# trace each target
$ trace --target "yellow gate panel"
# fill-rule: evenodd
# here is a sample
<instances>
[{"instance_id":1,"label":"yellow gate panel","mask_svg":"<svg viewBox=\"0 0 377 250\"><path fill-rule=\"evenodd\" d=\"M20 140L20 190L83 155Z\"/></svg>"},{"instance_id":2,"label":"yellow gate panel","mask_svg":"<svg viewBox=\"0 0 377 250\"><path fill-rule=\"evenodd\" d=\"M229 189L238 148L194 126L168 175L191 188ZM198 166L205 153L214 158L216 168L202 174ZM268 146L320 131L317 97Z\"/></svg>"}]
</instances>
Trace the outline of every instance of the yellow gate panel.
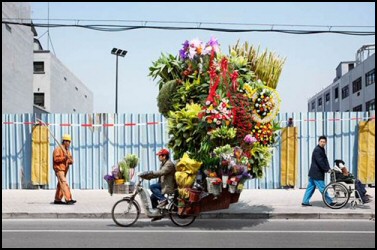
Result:
<instances>
[{"instance_id":1,"label":"yellow gate panel","mask_svg":"<svg viewBox=\"0 0 377 250\"><path fill-rule=\"evenodd\" d=\"M298 136L297 127L288 127L282 129L281 140L281 186L295 186L296 182L297 173L298 167Z\"/></svg>"},{"instance_id":2,"label":"yellow gate panel","mask_svg":"<svg viewBox=\"0 0 377 250\"><path fill-rule=\"evenodd\" d=\"M48 127L38 125L33 128L32 135L32 156L31 177L31 181L33 185L49 185L49 169L50 159L49 154L50 156L49 149L49 134Z\"/></svg>"},{"instance_id":3,"label":"yellow gate panel","mask_svg":"<svg viewBox=\"0 0 377 250\"><path fill-rule=\"evenodd\" d=\"M375 183L375 120L371 120L366 122L359 122L359 136L358 157L358 179L364 184L371 184Z\"/></svg>"}]
</instances>

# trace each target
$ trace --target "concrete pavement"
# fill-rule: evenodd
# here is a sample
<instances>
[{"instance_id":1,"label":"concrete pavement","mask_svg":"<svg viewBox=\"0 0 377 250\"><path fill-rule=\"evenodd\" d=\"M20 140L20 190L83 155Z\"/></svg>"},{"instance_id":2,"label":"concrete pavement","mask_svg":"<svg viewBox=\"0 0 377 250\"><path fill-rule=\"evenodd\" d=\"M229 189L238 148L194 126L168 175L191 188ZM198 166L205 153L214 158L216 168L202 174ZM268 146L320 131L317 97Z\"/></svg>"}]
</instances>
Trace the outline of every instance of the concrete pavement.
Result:
<instances>
[{"instance_id":1,"label":"concrete pavement","mask_svg":"<svg viewBox=\"0 0 377 250\"><path fill-rule=\"evenodd\" d=\"M199 218L224 218L251 219L255 218L274 219L375 219L375 202L373 197L371 202L363 205L358 205L355 210L350 207L350 201L343 209L330 209L323 203L320 192L316 190L311 200L312 207L302 207L301 204L305 189L293 189L257 190L252 189L248 190L243 190L238 203L231 204L229 209L219 210L201 213ZM2 219L17 218L111 218L111 209L115 202L124 196L120 194L115 194L112 196L105 190L72 190L73 198L78 202L73 205L53 205L55 190L2 190ZM375 197L375 188L367 188L367 193Z\"/></svg>"}]
</instances>

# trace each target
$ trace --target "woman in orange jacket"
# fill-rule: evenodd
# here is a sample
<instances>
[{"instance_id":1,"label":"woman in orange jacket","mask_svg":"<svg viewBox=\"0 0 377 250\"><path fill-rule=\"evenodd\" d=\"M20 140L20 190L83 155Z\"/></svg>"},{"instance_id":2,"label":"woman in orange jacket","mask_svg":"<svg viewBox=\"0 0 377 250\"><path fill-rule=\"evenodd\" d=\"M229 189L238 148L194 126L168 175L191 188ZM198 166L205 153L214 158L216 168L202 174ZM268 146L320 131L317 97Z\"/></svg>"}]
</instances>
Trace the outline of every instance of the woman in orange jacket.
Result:
<instances>
[{"instance_id":1,"label":"woman in orange jacket","mask_svg":"<svg viewBox=\"0 0 377 250\"><path fill-rule=\"evenodd\" d=\"M55 196L54 204L66 204L70 205L74 204L77 200L73 200L68 183L66 177L69 167L69 165L73 165L73 160L71 152L68 150L71 142L71 137L68 133L62 136L62 145L60 145L54 150L53 155L53 167L58 180L57 188ZM62 202L63 195L66 202Z\"/></svg>"}]
</instances>

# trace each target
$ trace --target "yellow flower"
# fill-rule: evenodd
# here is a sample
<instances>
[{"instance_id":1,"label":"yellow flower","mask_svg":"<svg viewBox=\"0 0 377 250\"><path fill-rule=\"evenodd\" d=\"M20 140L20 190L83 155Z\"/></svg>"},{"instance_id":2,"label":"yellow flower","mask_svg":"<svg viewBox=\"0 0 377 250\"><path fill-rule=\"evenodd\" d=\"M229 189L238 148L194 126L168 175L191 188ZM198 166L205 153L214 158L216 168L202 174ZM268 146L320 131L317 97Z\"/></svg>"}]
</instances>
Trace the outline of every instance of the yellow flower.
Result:
<instances>
[{"instance_id":1,"label":"yellow flower","mask_svg":"<svg viewBox=\"0 0 377 250\"><path fill-rule=\"evenodd\" d=\"M244 87L243 87L246 92L247 97L251 99L254 94L255 94L256 90L255 89L251 89L253 88L249 85L248 84L244 84Z\"/></svg>"}]
</instances>

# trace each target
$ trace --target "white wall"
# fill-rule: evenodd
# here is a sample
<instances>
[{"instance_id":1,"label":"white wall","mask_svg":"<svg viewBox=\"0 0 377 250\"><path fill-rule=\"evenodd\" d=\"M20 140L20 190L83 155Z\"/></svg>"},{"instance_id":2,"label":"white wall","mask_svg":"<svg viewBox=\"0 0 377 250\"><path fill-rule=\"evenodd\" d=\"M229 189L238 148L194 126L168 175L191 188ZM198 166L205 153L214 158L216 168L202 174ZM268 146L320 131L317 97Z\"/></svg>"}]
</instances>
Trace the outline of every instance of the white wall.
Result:
<instances>
[{"instance_id":1,"label":"white wall","mask_svg":"<svg viewBox=\"0 0 377 250\"><path fill-rule=\"evenodd\" d=\"M14 25L7 26L2 23L2 113L14 114L15 113L33 113L33 34L30 27ZM26 18L30 19L31 15L30 5L27 3L18 3L2 2L2 18Z\"/></svg>"}]
</instances>

